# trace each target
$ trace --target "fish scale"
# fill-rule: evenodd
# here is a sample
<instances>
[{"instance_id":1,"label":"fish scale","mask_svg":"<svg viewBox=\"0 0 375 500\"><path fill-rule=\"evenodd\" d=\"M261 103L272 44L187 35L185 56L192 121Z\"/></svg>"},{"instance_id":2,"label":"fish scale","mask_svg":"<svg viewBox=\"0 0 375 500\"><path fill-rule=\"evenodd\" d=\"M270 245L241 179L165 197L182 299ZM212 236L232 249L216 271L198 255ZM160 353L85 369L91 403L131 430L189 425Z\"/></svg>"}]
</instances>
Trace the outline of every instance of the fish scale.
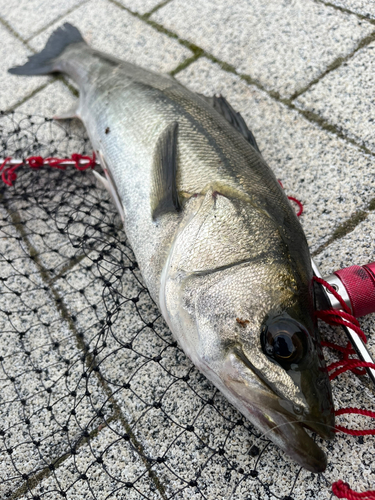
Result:
<instances>
[{"instance_id":1,"label":"fish scale","mask_svg":"<svg viewBox=\"0 0 375 500\"><path fill-rule=\"evenodd\" d=\"M74 114L82 120L103 167L105 178L95 174L110 193L123 219L126 232L145 282L177 341L196 366L222 391L229 401L265 435L301 465L313 472L324 471L327 462L326 455L303 429L307 426L325 438L333 438L334 416L331 389L323 358L315 317L310 254L302 228L285 194L260 153L254 137L241 117L223 97L206 98L189 91L171 77L158 75L94 50L87 45L76 28L67 23L52 34L43 51L31 57L24 66L10 69L12 73L23 75L47 74L53 72L64 72L79 85L80 98Z\"/></svg>"}]
</instances>

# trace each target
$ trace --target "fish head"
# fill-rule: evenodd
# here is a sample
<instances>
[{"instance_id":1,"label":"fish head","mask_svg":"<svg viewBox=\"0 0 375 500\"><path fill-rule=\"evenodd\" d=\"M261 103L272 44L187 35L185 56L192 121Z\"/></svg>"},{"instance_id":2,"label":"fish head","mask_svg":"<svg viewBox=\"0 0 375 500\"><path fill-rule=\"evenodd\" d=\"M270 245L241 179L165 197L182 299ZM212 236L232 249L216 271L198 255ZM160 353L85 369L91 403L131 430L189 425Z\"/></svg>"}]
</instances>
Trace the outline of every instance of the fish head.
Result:
<instances>
[{"instance_id":1,"label":"fish head","mask_svg":"<svg viewBox=\"0 0 375 500\"><path fill-rule=\"evenodd\" d=\"M314 304L311 266L306 262L297 262L279 241L280 237L275 233L271 250L254 252L251 248L245 249L249 259L238 258L233 251L227 254L232 261L213 265L208 249L206 261L202 261L203 252L198 243L209 240L209 232L204 235L204 224L211 224L206 211L205 222L199 221L199 235L182 238L180 252L175 248L174 254L179 256L166 284L168 300L164 304L164 314L181 345L197 367L214 383L233 405L267 437L275 443L298 463L312 472L322 472L326 466L326 456L305 430L307 428L314 431L324 438L332 438L334 434L334 413L330 383L325 364L314 314ZM258 215L258 227L264 227L269 223ZM239 246L232 224L232 239L235 246ZM209 246L212 252L216 243L211 239ZM192 250L187 241L194 241ZM235 213L241 212L237 203ZM225 201L227 214L230 207ZM216 219L220 218L220 212L216 212ZM272 238L268 232L267 241Z\"/></svg>"}]
</instances>

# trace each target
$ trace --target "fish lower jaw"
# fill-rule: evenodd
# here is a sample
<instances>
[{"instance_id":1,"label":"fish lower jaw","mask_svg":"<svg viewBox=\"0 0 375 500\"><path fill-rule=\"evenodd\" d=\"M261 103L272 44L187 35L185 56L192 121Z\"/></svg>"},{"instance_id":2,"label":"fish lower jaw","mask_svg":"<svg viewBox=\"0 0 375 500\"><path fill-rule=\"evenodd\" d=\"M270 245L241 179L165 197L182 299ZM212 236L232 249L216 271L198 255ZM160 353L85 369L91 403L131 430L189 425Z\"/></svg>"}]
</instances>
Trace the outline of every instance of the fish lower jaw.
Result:
<instances>
[{"instance_id":1,"label":"fish lower jaw","mask_svg":"<svg viewBox=\"0 0 375 500\"><path fill-rule=\"evenodd\" d=\"M296 419L293 415L283 413L261 404L251 399L251 390L245 402L243 395L239 395L230 388L224 384L221 379L219 385L211 379L220 390L226 397L262 434L261 438L266 438L270 440L282 450L299 465L314 473L322 472L326 469L327 463L327 458L324 452L306 432L306 427L313 429L316 433L316 429Z\"/></svg>"}]
</instances>

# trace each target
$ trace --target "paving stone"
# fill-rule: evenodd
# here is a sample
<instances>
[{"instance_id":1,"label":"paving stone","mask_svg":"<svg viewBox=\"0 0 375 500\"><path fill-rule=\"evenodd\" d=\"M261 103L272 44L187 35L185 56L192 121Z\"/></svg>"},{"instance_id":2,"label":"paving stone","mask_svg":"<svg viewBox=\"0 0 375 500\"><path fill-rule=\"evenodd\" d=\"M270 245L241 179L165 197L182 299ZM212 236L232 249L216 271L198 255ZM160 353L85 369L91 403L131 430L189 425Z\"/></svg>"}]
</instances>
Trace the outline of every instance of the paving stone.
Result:
<instances>
[{"instance_id":1,"label":"paving stone","mask_svg":"<svg viewBox=\"0 0 375 500\"><path fill-rule=\"evenodd\" d=\"M148 13L157 6L162 3L162 0L118 0L118 3L120 3L133 12L137 12L141 14L145 14Z\"/></svg>"},{"instance_id":2,"label":"paving stone","mask_svg":"<svg viewBox=\"0 0 375 500\"><path fill-rule=\"evenodd\" d=\"M375 51L375 42L373 42L357 52L349 61L327 75L296 100L297 106L317 113L330 123L336 125L347 135L352 138L358 143L364 145L375 153L375 127L374 96L373 90L375 81L374 73L375 69L374 55Z\"/></svg>"},{"instance_id":3,"label":"paving stone","mask_svg":"<svg viewBox=\"0 0 375 500\"><path fill-rule=\"evenodd\" d=\"M82 353L71 330L56 309L52 295L24 247L7 214L1 208L0 264L1 268L0 301L0 377L1 383L0 406L1 435L0 456L0 497L7 498L25 481L23 475L29 476L41 471L62 456L81 438L84 431L90 432L111 416L111 408L106 404L106 397L95 376L83 377L86 370Z\"/></svg>"},{"instance_id":4,"label":"paving stone","mask_svg":"<svg viewBox=\"0 0 375 500\"><path fill-rule=\"evenodd\" d=\"M336 6L344 8L361 15L365 16L369 18L375 18L375 4L374 0L331 0L330 3Z\"/></svg>"},{"instance_id":5,"label":"paving stone","mask_svg":"<svg viewBox=\"0 0 375 500\"><path fill-rule=\"evenodd\" d=\"M158 32L123 9L107 1L99 0L83 6L60 20L30 42L30 45L38 51L42 49L52 31L65 22L69 22L79 28L88 43L98 50L104 51L112 55L155 71L164 72L171 71L186 59L192 55L191 51L182 46L176 41L165 35Z\"/></svg>"},{"instance_id":6,"label":"paving stone","mask_svg":"<svg viewBox=\"0 0 375 500\"><path fill-rule=\"evenodd\" d=\"M0 25L1 48L0 49L1 59L0 84L1 88L0 99L0 109L4 110L8 109L24 99L39 87L48 82L48 77L30 78L21 78L17 76L9 74L7 70L12 67L18 65L27 56L33 54L27 49L23 43L14 36L9 33L7 29Z\"/></svg>"},{"instance_id":7,"label":"paving stone","mask_svg":"<svg viewBox=\"0 0 375 500\"><path fill-rule=\"evenodd\" d=\"M202 48L220 59L234 66L238 72L247 74L261 83L264 87L278 92L283 96L289 96L322 73L336 58L350 53L361 39L373 31L373 26L353 15L346 14L320 3L307 0L283 1L273 0L266 2L260 1L240 0L234 4L224 0L216 1L211 0L198 4L179 0L175 0L156 12L151 18L186 39Z\"/></svg>"},{"instance_id":8,"label":"paving stone","mask_svg":"<svg viewBox=\"0 0 375 500\"><path fill-rule=\"evenodd\" d=\"M59 81L54 81L38 92L17 108L17 112L51 118L68 109L75 103L77 99L63 82ZM66 123L65 119L62 123Z\"/></svg>"},{"instance_id":9,"label":"paving stone","mask_svg":"<svg viewBox=\"0 0 375 500\"><path fill-rule=\"evenodd\" d=\"M6 20L13 29L22 37L26 40L36 33L43 29L57 18L65 14L66 12L82 3L82 0L65 0L63 3L58 0L20 0L16 3L12 2L8 2L5 0L0 0L0 7L1 17Z\"/></svg>"},{"instance_id":10,"label":"paving stone","mask_svg":"<svg viewBox=\"0 0 375 500\"><path fill-rule=\"evenodd\" d=\"M353 146L322 130L316 125L308 121L297 112L272 99L254 86L248 85L237 76L222 71L219 66L205 59L201 59L177 75L178 79L193 90L208 95L222 93L236 110L240 111L256 138L263 155L277 177L282 181L287 194L301 200L304 206L304 215L300 218L312 251L329 238L335 228L357 210L364 207L375 195L375 181L373 173L373 159Z\"/></svg>"},{"instance_id":11,"label":"paving stone","mask_svg":"<svg viewBox=\"0 0 375 500\"><path fill-rule=\"evenodd\" d=\"M374 247L375 233L375 214L371 211L367 218L362 222L349 234L333 242L315 258L323 275L327 276L339 269L353 265L363 265L375 261L375 251Z\"/></svg>"}]
</instances>

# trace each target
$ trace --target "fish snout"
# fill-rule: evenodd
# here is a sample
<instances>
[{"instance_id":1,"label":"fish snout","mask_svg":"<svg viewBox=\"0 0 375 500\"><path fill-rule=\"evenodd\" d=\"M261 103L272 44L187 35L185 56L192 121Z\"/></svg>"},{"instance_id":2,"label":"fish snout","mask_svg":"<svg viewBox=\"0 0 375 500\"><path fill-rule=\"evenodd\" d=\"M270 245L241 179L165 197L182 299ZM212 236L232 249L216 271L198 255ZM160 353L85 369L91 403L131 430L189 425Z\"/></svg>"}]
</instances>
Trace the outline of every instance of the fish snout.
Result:
<instances>
[{"instance_id":1,"label":"fish snout","mask_svg":"<svg viewBox=\"0 0 375 500\"><path fill-rule=\"evenodd\" d=\"M224 364L225 369L220 376L228 392L227 397L247 419L263 432L263 436L271 440L299 464L308 470L315 473L324 471L328 462L324 452L307 433L305 429L310 429L326 439L334 437L334 414L329 385L327 394L326 376L322 373L320 377L315 376L313 386L310 385L307 397L297 402L277 394L257 373L234 352L228 355ZM318 387L321 391L317 392Z\"/></svg>"}]
</instances>

